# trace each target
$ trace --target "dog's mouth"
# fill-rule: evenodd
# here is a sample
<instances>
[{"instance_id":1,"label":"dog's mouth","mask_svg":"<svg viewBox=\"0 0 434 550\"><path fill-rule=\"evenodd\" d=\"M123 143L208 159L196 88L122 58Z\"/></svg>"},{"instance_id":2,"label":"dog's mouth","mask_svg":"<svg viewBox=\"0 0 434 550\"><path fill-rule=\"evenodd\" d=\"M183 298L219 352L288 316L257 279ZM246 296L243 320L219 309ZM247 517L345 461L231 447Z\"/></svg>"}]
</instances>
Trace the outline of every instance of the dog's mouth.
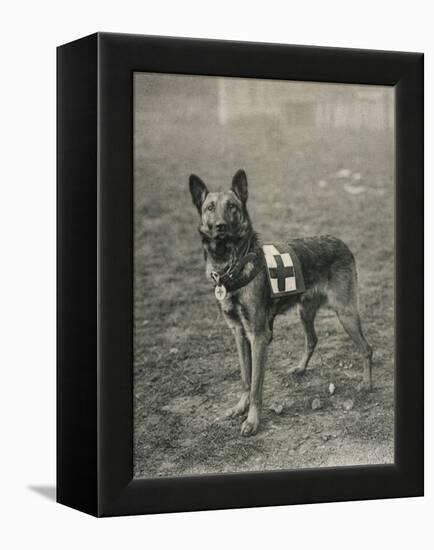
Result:
<instances>
[{"instance_id":1,"label":"dog's mouth","mask_svg":"<svg viewBox=\"0 0 434 550\"><path fill-rule=\"evenodd\" d=\"M203 242L213 242L217 244L222 245L232 241L236 241L238 239L238 235L229 229L228 228L220 229L215 228L211 229L202 227L199 227L199 232L201 236Z\"/></svg>"}]
</instances>

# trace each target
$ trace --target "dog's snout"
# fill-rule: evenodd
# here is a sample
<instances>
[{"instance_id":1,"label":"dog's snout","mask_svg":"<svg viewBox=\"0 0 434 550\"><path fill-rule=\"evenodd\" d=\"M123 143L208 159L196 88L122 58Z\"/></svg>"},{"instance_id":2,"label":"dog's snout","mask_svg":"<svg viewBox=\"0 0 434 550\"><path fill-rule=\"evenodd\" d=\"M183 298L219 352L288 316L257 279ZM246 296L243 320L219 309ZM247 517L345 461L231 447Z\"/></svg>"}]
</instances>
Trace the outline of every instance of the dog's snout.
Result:
<instances>
[{"instance_id":1,"label":"dog's snout","mask_svg":"<svg viewBox=\"0 0 434 550\"><path fill-rule=\"evenodd\" d=\"M226 230L227 228L227 224L223 222L219 222L215 224L216 230L221 232Z\"/></svg>"}]
</instances>

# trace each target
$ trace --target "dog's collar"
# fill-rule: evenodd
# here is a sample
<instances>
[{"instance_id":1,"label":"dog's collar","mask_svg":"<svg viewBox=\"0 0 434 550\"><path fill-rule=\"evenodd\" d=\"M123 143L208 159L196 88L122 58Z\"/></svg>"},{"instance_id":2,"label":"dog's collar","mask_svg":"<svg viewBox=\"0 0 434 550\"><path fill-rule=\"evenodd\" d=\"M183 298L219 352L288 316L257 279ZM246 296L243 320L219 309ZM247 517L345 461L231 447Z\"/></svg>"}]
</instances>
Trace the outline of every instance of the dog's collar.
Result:
<instances>
[{"instance_id":1,"label":"dog's collar","mask_svg":"<svg viewBox=\"0 0 434 550\"><path fill-rule=\"evenodd\" d=\"M253 280L265 266L264 258L262 253L257 254L252 252L247 254L228 268L224 273L220 274L214 270L210 274L215 284L216 289L219 287L224 289L224 296L226 291L233 292L245 286ZM247 263L252 263L253 267L246 275L242 272ZM218 297L217 292L215 297Z\"/></svg>"}]
</instances>

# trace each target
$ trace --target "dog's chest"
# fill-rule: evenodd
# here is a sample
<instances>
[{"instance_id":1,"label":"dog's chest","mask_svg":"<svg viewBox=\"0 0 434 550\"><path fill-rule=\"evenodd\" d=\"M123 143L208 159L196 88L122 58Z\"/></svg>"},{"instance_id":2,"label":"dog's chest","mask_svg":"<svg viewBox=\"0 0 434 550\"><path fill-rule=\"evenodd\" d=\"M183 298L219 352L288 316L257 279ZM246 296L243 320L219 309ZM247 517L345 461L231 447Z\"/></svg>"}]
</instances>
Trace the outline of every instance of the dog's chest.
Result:
<instances>
[{"instance_id":1,"label":"dog's chest","mask_svg":"<svg viewBox=\"0 0 434 550\"><path fill-rule=\"evenodd\" d=\"M231 316L236 315L238 302L233 295L229 294L222 300L218 301L218 304L223 313Z\"/></svg>"},{"instance_id":2,"label":"dog's chest","mask_svg":"<svg viewBox=\"0 0 434 550\"><path fill-rule=\"evenodd\" d=\"M225 317L236 322L242 323L244 325L248 324L249 320L248 309L240 297L239 293L235 294L230 294L223 300L218 303Z\"/></svg>"}]
</instances>

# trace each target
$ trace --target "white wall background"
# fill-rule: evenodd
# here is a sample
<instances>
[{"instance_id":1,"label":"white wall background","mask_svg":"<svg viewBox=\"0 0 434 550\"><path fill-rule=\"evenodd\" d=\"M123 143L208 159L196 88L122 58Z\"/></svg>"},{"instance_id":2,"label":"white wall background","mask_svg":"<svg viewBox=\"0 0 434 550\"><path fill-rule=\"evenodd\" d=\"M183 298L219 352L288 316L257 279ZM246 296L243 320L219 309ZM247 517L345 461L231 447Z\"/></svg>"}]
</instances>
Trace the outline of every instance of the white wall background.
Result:
<instances>
[{"instance_id":1,"label":"white wall background","mask_svg":"<svg viewBox=\"0 0 434 550\"><path fill-rule=\"evenodd\" d=\"M144 548L343 548L347 549L429 547L434 539L432 524L433 511L432 422L433 377L430 368L434 354L429 344L433 337L430 307L434 308L432 239L434 232L432 174L432 154L433 36L430 3L424 0L385 2L371 1L249 1L223 0L211 2L187 0L150 2L129 0L34 2L28 1L3 3L1 16L0 185L0 320L1 324L0 453L0 545L4 548L89 548L99 544L108 549L135 545ZM427 328L426 381L427 395L426 418L427 466L426 497L416 499L332 504L96 520L54 503L29 487L54 486L55 474L55 46L98 30L332 46L421 51L426 53L426 167L427 249L426 260Z\"/></svg>"}]
</instances>

